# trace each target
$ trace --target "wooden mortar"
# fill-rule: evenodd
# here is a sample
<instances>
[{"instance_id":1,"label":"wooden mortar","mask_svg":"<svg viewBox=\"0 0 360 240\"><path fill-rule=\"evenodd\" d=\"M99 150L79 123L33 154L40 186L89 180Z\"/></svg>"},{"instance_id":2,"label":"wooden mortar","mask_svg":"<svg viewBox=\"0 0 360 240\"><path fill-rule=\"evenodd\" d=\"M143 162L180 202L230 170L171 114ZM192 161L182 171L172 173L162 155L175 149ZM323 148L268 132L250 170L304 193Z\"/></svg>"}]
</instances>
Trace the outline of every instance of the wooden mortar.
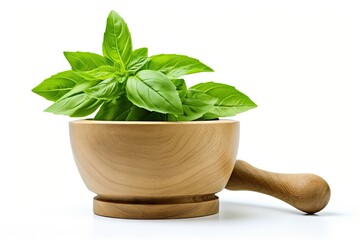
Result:
<instances>
[{"instance_id":1,"label":"wooden mortar","mask_svg":"<svg viewBox=\"0 0 360 240\"><path fill-rule=\"evenodd\" d=\"M70 122L70 135L73 154L80 174L88 189L98 195L94 199L94 213L103 216L121 218L150 219L183 218L204 216L219 213L219 200L215 194L225 188L232 190L251 190L267 194L278 198L307 213L315 213L324 208L330 199L330 189L327 183L321 177L310 174L279 174L263 171L253 167L245 162L236 160L239 138L239 122L230 120L179 122L130 122L79 120Z\"/></svg>"}]
</instances>

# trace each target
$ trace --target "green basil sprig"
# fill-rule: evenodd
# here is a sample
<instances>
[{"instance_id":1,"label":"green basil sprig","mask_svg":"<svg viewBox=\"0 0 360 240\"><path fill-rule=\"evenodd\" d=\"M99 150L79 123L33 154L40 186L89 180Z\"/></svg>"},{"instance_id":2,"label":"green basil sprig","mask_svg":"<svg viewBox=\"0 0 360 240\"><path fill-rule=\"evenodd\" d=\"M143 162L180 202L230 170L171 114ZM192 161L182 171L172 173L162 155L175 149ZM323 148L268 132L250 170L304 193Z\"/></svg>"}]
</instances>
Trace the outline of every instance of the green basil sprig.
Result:
<instances>
[{"instance_id":1,"label":"green basil sprig","mask_svg":"<svg viewBox=\"0 0 360 240\"><path fill-rule=\"evenodd\" d=\"M121 16L112 10L107 19L102 48L103 55L87 52L64 52L65 57L71 66L71 70L61 72L46 79L31 91L53 102L45 111L57 114L67 115L73 117L83 117L96 112L94 120L123 121L187 121L216 119L220 117L232 116L256 107L256 105L250 98L233 87L225 84L212 82L200 83L187 89L186 81L181 77L185 75L202 72L214 72L211 68L196 59L184 55L172 54L159 54L148 57L148 48L140 48L133 50L131 34L127 25Z\"/></svg>"}]
</instances>

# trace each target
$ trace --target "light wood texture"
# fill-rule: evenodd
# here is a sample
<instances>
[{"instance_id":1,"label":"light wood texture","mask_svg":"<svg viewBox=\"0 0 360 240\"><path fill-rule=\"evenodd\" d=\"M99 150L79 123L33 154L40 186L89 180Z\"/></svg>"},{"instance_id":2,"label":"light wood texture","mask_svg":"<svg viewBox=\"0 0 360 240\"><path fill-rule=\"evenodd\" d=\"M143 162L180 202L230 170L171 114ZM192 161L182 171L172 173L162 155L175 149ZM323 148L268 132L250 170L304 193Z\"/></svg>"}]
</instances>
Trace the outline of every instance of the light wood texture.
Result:
<instances>
[{"instance_id":1,"label":"light wood texture","mask_svg":"<svg viewBox=\"0 0 360 240\"><path fill-rule=\"evenodd\" d=\"M74 158L81 176L89 190L98 195L94 202L94 212L99 215L112 217L129 218L176 218L202 216L218 213L218 201L214 194L222 190L225 186L230 176L235 163L237 153L239 133L239 122L223 120L217 121L171 122L115 122L84 120L70 122L70 135Z\"/></svg>"},{"instance_id":2,"label":"light wood texture","mask_svg":"<svg viewBox=\"0 0 360 240\"><path fill-rule=\"evenodd\" d=\"M309 174L282 174L264 171L254 167L243 161L237 160L234 169L229 181L226 186L227 189L232 190L249 190L267 194L282 200L302 211L310 214L315 213L323 209L327 204L330 198L330 188L326 181L317 175Z\"/></svg>"},{"instance_id":3,"label":"light wood texture","mask_svg":"<svg viewBox=\"0 0 360 240\"><path fill-rule=\"evenodd\" d=\"M134 203L133 201L128 202L110 201L106 200L104 201L99 197L95 197L93 207L95 214L102 216L108 216L118 218L145 219L169 219L186 218L204 216L215 214L219 212L219 202L218 197L213 194L205 199L193 200L187 201L187 198L160 200L153 200L151 205L146 199L142 201Z\"/></svg>"},{"instance_id":4,"label":"light wood texture","mask_svg":"<svg viewBox=\"0 0 360 240\"><path fill-rule=\"evenodd\" d=\"M150 219L198 217L217 213L219 209L219 202L215 194L225 188L232 190L249 190L264 193L280 199L307 213L314 213L319 211L327 205L330 197L330 189L326 181L316 175L308 174L280 174L263 171L254 167L243 161L235 161L237 153L239 133L239 123L235 121L228 121L162 122L116 122L84 120L70 122L70 136L74 157L80 174L89 190L97 194L94 200L94 214L110 217Z\"/></svg>"}]
</instances>

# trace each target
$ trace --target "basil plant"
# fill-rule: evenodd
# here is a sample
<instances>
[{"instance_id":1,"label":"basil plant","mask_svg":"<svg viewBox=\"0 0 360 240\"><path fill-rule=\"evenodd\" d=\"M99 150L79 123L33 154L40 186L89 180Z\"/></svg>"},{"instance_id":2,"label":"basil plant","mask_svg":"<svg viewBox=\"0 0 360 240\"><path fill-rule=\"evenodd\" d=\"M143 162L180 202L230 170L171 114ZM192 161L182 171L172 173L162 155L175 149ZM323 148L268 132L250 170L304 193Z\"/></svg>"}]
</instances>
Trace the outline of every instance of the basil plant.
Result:
<instances>
[{"instance_id":1,"label":"basil plant","mask_svg":"<svg viewBox=\"0 0 360 240\"><path fill-rule=\"evenodd\" d=\"M67 70L56 74L46 79L31 91L53 102L45 111L57 114L67 115L71 117L83 117L96 112L94 120L121 121L178 121L209 120L232 116L256 107L256 105L250 98L233 87L225 84L213 82L207 82L188 87L182 76L202 72L214 72L211 68L196 59L184 55L172 54L163 54L148 56L148 48L133 49L131 34L127 25L121 16L112 10L108 16L102 46L102 55L88 52L64 52L65 57L71 66L71 70Z\"/></svg>"}]
</instances>

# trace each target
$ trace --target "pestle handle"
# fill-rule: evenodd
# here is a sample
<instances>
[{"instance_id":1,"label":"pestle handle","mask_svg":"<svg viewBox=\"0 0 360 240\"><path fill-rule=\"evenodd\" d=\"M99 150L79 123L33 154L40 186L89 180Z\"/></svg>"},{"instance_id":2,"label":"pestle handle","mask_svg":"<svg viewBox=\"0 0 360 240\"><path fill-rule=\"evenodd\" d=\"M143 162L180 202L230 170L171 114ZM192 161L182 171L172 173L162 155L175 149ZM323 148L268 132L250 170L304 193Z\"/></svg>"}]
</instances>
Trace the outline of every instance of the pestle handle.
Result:
<instances>
[{"instance_id":1,"label":"pestle handle","mask_svg":"<svg viewBox=\"0 0 360 240\"><path fill-rule=\"evenodd\" d=\"M330 187L324 179L314 174L282 174L265 171L254 167L246 162L241 160L237 160L231 176L226 186L226 189L233 190L247 190L254 191L266 194L282 200L300 210L306 213L311 214L318 212L326 206L330 198Z\"/></svg>"}]
</instances>

